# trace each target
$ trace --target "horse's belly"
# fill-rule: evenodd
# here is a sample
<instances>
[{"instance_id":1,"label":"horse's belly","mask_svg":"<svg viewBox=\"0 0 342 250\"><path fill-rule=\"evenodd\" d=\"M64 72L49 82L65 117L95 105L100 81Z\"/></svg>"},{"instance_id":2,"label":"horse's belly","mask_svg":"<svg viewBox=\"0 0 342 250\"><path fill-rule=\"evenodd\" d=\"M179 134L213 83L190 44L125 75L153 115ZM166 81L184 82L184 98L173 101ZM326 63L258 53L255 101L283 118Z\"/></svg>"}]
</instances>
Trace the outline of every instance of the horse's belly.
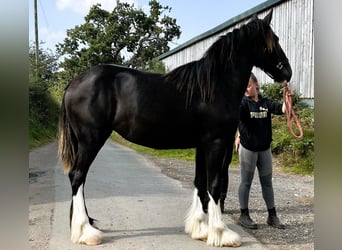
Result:
<instances>
[{"instance_id":1,"label":"horse's belly","mask_svg":"<svg viewBox=\"0 0 342 250\"><path fill-rule=\"evenodd\" d=\"M197 141L196 143L197 139L193 134L188 133L188 134L177 131L168 131L164 133L151 133L149 137L148 138L144 138L141 143L147 146L158 149L175 149L192 148L196 147Z\"/></svg>"},{"instance_id":2,"label":"horse's belly","mask_svg":"<svg viewBox=\"0 0 342 250\"><path fill-rule=\"evenodd\" d=\"M132 124L124 129L122 128L114 129L123 137L129 141L140 145L158 149L192 148L196 146L198 138L197 134L195 133L196 129L190 129L185 126L172 126L172 124L147 124L143 122L138 122L140 123Z\"/></svg>"}]
</instances>

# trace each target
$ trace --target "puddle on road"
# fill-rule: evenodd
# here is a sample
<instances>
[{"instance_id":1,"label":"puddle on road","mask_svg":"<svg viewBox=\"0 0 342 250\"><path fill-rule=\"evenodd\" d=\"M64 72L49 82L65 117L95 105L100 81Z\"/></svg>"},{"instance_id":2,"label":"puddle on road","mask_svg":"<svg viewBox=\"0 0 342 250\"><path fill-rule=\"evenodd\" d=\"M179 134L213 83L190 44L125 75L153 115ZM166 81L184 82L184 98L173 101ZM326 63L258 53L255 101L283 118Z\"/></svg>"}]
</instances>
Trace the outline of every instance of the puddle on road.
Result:
<instances>
[{"instance_id":1,"label":"puddle on road","mask_svg":"<svg viewBox=\"0 0 342 250\"><path fill-rule=\"evenodd\" d=\"M31 184L37 182L39 177L43 176L44 174L45 176L46 171L32 171L34 172L29 172L29 184Z\"/></svg>"}]
</instances>

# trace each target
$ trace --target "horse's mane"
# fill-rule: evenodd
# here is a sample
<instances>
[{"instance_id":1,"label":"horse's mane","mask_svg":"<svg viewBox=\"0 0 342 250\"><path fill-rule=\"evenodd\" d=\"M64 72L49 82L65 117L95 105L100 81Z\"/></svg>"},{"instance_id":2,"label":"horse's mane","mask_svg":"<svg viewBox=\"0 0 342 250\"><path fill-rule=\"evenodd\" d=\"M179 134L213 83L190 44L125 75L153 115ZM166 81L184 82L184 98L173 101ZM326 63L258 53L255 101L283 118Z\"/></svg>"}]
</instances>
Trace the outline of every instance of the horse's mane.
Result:
<instances>
[{"instance_id":1,"label":"horse's mane","mask_svg":"<svg viewBox=\"0 0 342 250\"><path fill-rule=\"evenodd\" d=\"M211 102L214 98L215 86L221 82L219 78L222 72L227 72L227 70L234 61L234 58L241 45L242 39L249 39L255 43L259 42L256 39L260 40L260 37L266 41L265 23L260 19L256 19L218 38L208 49L201 58L178 67L165 75L165 80L169 82L173 82L180 91L183 91L186 87L187 95L187 105L191 103L192 98L195 91L199 91L201 97L204 102Z\"/></svg>"}]
</instances>

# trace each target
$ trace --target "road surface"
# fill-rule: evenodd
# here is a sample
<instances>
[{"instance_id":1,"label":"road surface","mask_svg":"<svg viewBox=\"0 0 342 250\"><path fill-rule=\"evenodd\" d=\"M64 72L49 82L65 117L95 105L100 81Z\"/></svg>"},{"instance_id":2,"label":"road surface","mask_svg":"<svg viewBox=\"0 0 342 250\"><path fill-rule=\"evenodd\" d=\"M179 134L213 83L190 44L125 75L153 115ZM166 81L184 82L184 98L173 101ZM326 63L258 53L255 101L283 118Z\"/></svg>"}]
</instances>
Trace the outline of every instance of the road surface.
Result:
<instances>
[{"instance_id":1,"label":"road surface","mask_svg":"<svg viewBox=\"0 0 342 250\"><path fill-rule=\"evenodd\" d=\"M167 250L184 249L190 250L213 249L219 249L207 246L206 242L192 240L184 231L183 219L192 199L192 190L182 187L179 182L164 175L157 166L132 150L107 141L90 168L85 187L85 194L88 211L90 216L98 220L97 224L104 236L103 244L93 247L72 244L70 240L69 219L69 210L71 198L71 190L68 178L63 172L60 162L57 158L57 144L53 143L31 151L29 157L29 171L30 175L29 194L29 243L30 249L50 249L54 250L63 249L132 249L142 250L163 249ZM224 214L224 220L231 229L239 233L242 238L242 246L238 249L267 249L263 245L233 222L228 216Z\"/></svg>"}]
</instances>

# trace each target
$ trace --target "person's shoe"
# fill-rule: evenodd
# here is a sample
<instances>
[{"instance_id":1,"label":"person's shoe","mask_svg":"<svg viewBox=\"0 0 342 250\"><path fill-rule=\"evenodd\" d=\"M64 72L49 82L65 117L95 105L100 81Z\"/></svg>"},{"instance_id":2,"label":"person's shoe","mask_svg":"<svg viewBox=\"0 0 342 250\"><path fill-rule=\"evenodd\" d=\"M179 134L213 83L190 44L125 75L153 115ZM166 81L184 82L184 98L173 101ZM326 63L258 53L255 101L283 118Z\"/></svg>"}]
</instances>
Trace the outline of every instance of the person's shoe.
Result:
<instances>
[{"instance_id":1,"label":"person's shoe","mask_svg":"<svg viewBox=\"0 0 342 250\"><path fill-rule=\"evenodd\" d=\"M249 215L249 211L247 207L246 209L241 209L241 214L239 218L238 223L239 224L244 227L250 229L257 229L258 227L258 225L251 219Z\"/></svg>"},{"instance_id":2,"label":"person's shoe","mask_svg":"<svg viewBox=\"0 0 342 250\"><path fill-rule=\"evenodd\" d=\"M273 227L280 229L285 229L285 225L281 223L278 217L277 217L275 208L271 209L268 210L269 215L267 219L267 224Z\"/></svg>"}]
</instances>

